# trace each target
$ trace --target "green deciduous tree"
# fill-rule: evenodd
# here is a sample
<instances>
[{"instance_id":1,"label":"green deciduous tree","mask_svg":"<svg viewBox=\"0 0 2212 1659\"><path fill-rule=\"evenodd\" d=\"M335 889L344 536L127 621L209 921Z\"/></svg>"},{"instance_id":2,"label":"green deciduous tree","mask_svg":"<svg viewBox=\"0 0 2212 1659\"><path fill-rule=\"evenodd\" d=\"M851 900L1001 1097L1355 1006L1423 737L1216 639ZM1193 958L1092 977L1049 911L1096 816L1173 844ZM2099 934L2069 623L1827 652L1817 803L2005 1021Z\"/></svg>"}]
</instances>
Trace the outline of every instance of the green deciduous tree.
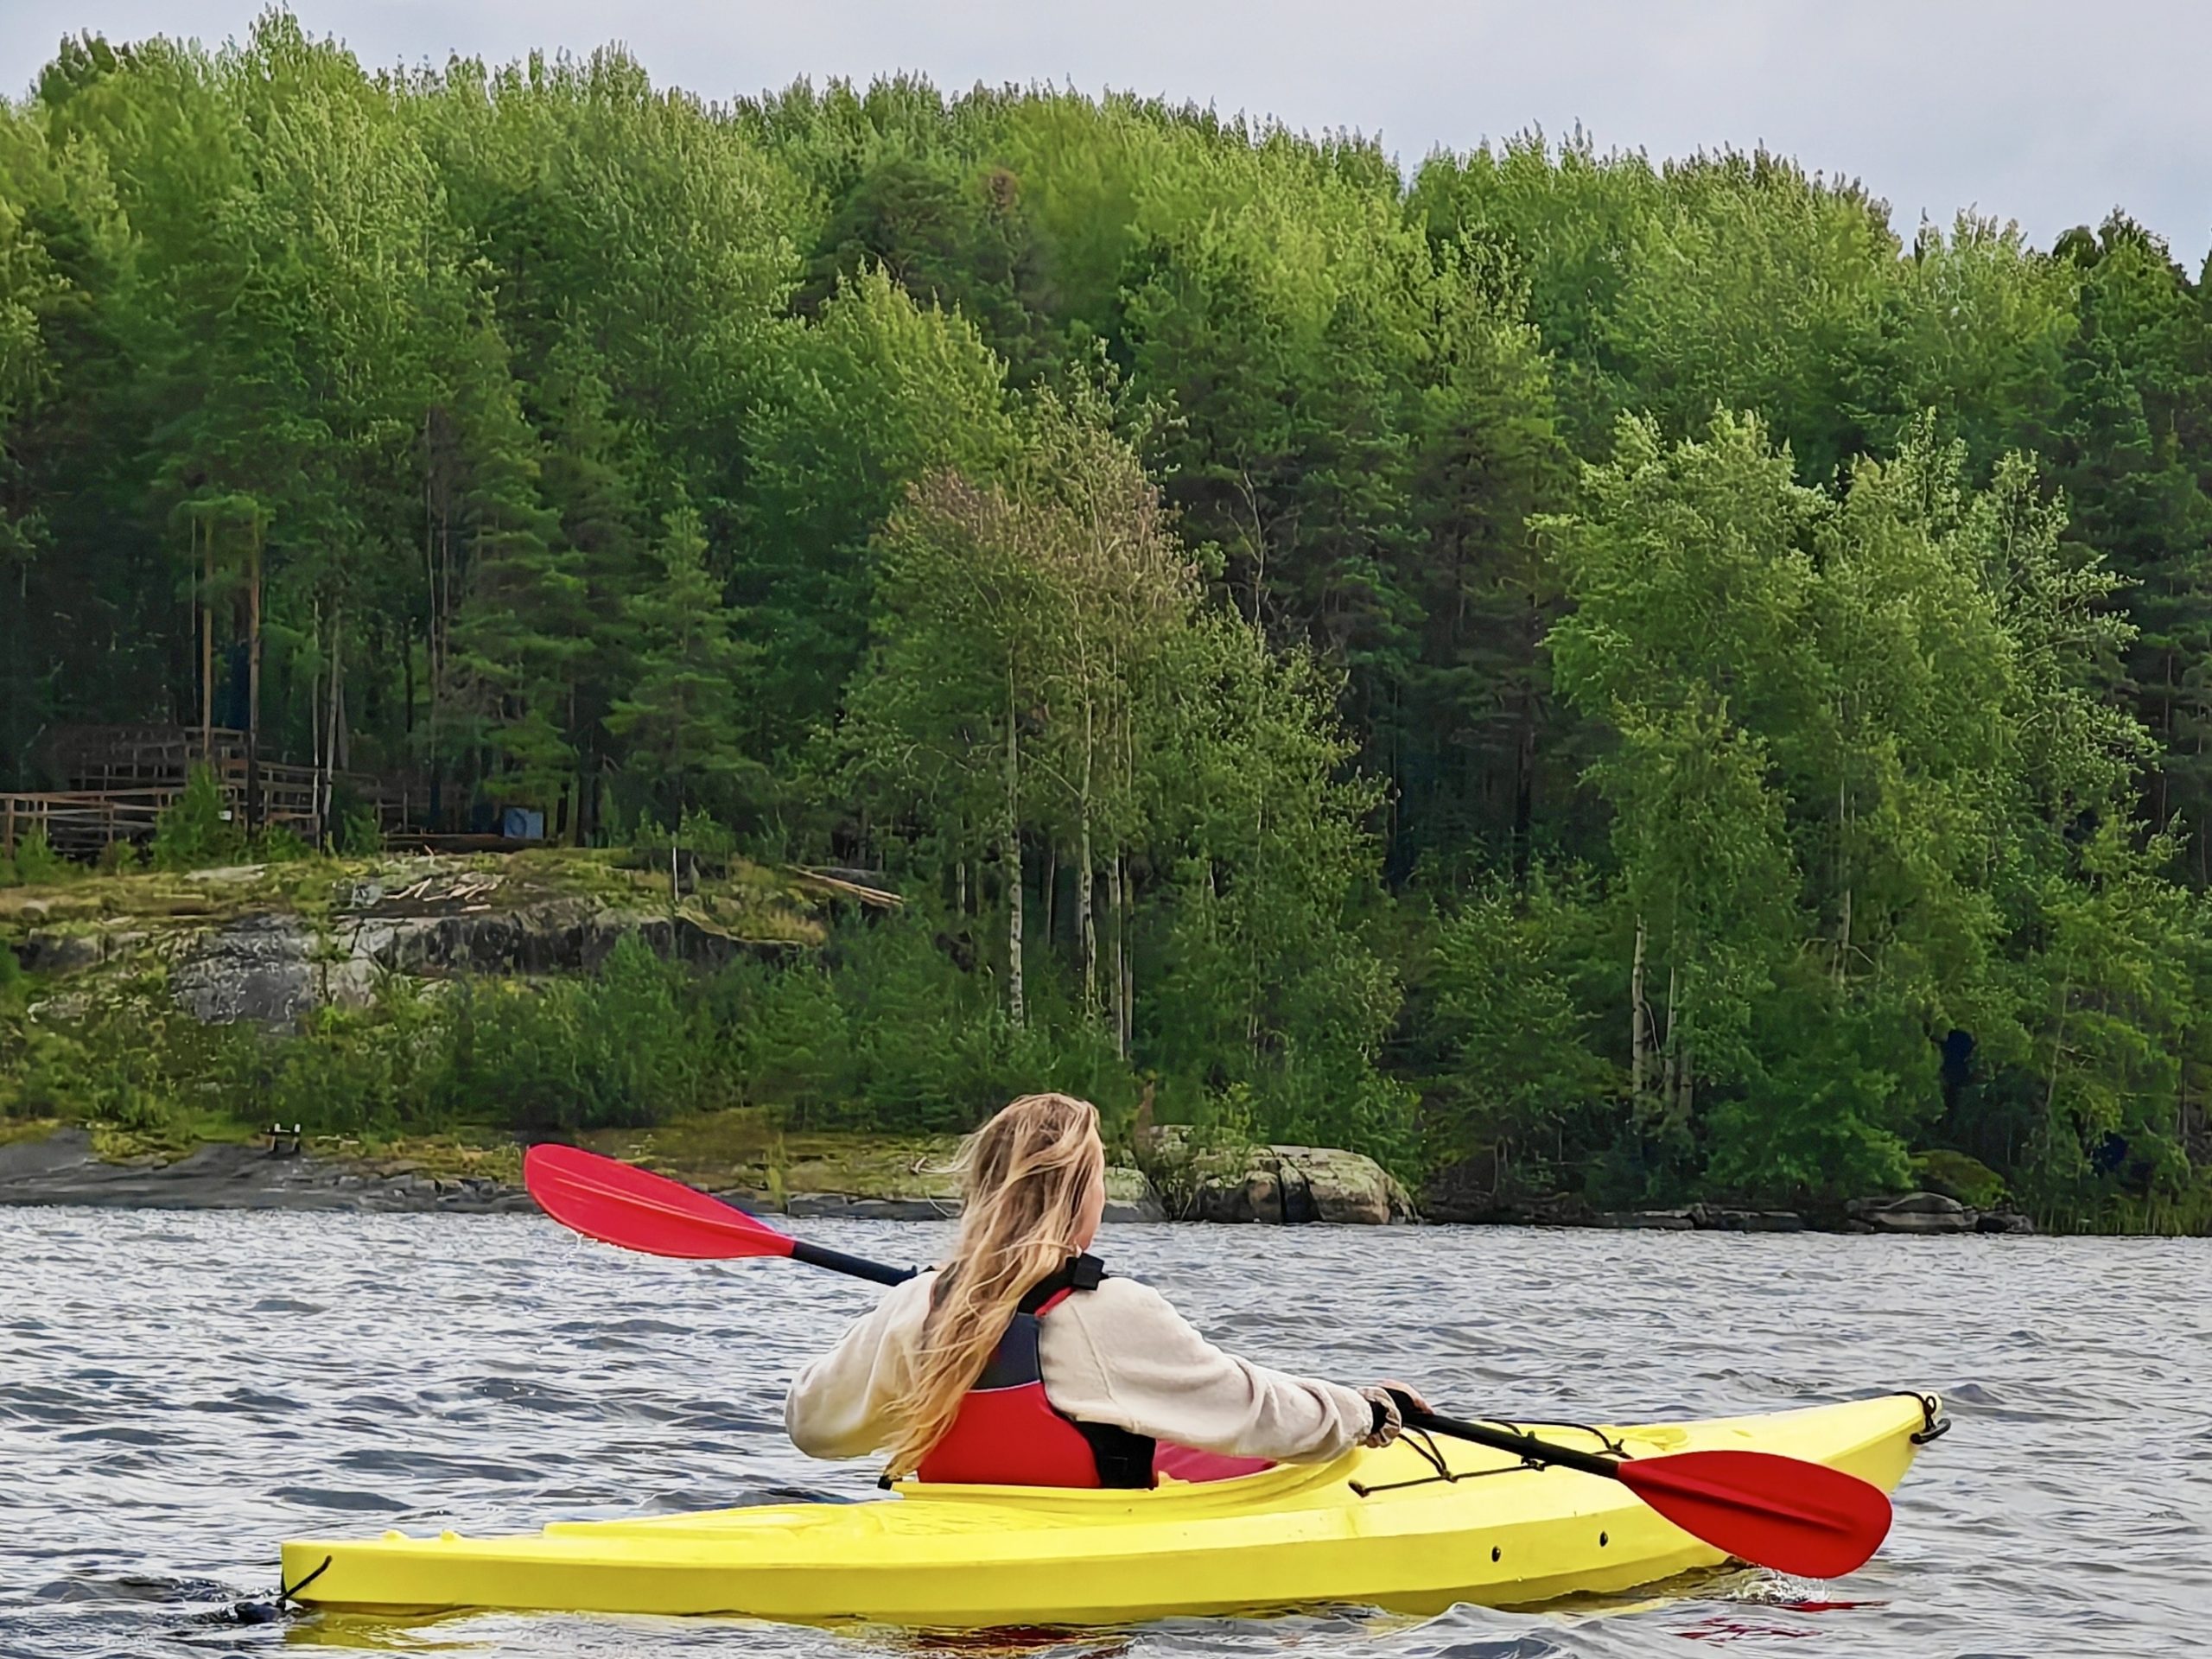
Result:
<instances>
[{"instance_id":1,"label":"green deciduous tree","mask_svg":"<svg viewBox=\"0 0 2212 1659\"><path fill-rule=\"evenodd\" d=\"M761 642L770 641L753 708L756 753L789 757L833 714L866 639L874 578L868 542L910 484L945 467L989 473L1010 451L1013 430L1003 404L1003 366L961 320L917 305L879 271L861 276L826 306L814 326L792 329L766 366L758 403L745 425L751 473L745 536L734 573L736 594Z\"/></svg>"}]
</instances>

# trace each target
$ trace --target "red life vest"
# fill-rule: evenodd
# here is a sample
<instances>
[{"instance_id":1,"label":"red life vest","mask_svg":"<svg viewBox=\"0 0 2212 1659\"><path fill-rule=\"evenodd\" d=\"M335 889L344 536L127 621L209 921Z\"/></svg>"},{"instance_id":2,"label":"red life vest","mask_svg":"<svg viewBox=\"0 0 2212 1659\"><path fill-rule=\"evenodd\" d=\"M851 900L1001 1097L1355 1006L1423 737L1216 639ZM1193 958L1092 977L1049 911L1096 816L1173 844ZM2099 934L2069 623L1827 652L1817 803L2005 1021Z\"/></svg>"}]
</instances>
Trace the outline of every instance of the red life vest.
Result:
<instances>
[{"instance_id":1,"label":"red life vest","mask_svg":"<svg viewBox=\"0 0 2212 1659\"><path fill-rule=\"evenodd\" d=\"M1221 1479L1271 1466L1265 1459L1232 1458L1156 1441L1114 1426L1077 1422L1052 1406L1044 1388L1039 1357L1039 1322L1071 1294L1093 1290L1105 1275L1102 1262L1081 1255L1027 1294L950 1427L920 1463L916 1478L924 1482L1086 1488L1147 1488L1162 1473L1189 1482Z\"/></svg>"}]
</instances>

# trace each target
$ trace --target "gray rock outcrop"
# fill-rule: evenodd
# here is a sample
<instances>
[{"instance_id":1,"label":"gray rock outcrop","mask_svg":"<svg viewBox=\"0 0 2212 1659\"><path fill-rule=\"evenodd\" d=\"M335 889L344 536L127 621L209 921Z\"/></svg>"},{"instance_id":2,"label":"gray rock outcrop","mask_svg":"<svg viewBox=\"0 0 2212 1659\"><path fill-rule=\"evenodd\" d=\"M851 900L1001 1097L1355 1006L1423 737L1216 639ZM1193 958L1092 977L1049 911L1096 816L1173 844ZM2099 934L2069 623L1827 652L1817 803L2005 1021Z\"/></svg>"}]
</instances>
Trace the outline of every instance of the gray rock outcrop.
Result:
<instances>
[{"instance_id":1,"label":"gray rock outcrop","mask_svg":"<svg viewBox=\"0 0 2212 1659\"><path fill-rule=\"evenodd\" d=\"M1141 1154L1170 1218L1230 1223L1386 1224L1415 1219L1412 1203L1401 1183L1370 1157L1342 1149L1285 1145L1210 1148L1196 1146L1179 1125L1154 1129Z\"/></svg>"},{"instance_id":2,"label":"gray rock outcrop","mask_svg":"<svg viewBox=\"0 0 2212 1659\"><path fill-rule=\"evenodd\" d=\"M169 969L169 989L176 1003L204 1024L222 1025L245 1022L272 1028L294 1027L323 1000L315 961L316 937L298 918L277 913L251 915L192 939Z\"/></svg>"},{"instance_id":3,"label":"gray rock outcrop","mask_svg":"<svg viewBox=\"0 0 2212 1659\"><path fill-rule=\"evenodd\" d=\"M1850 1220L1873 1232L1914 1234L1953 1234L1975 1231L1977 1214L1955 1199L1937 1193L1920 1192L1893 1198L1868 1198L1852 1201L1847 1209Z\"/></svg>"},{"instance_id":4,"label":"gray rock outcrop","mask_svg":"<svg viewBox=\"0 0 2212 1659\"><path fill-rule=\"evenodd\" d=\"M532 976L590 972L601 965L624 936L636 935L658 954L710 965L745 955L779 956L792 947L733 940L684 918L611 908L585 898L561 897L469 913L382 913L380 902L360 913L340 913L321 931L293 913L266 911L177 933L168 943L169 988L176 1004L207 1024L252 1023L273 1029L292 1028L320 1006L364 1007L372 1001L378 980L386 973L434 979L468 975ZM35 938L26 966L62 973L95 965L143 939L79 934Z\"/></svg>"},{"instance_id":5,"label":"gray rock outcrop","mask_svg":"<svg viewBox=\"0 0 2212 1659\"><path fill-rule=\"evenodd\" d=\"M146 945L149 935L143 930L107 928L96 931L67 931L55 927L32 930L16 949L18 962L26 971L51 975L67 974L120 960Z\"/></svg>"},{"instance_id":6,"label":"gray rock outcrop","mask_svg":"<svg viewBox=\"0 0 2212 1659\"><path fill-rule=\"evenodd\" d=\"M1129 1166L1109 1166L1106 1173L1107 1192L1104 1219L1110 1223L1160 1223L1168 1219L1166 1208L1143 1170Z\"/></svg>"}]
</instances>

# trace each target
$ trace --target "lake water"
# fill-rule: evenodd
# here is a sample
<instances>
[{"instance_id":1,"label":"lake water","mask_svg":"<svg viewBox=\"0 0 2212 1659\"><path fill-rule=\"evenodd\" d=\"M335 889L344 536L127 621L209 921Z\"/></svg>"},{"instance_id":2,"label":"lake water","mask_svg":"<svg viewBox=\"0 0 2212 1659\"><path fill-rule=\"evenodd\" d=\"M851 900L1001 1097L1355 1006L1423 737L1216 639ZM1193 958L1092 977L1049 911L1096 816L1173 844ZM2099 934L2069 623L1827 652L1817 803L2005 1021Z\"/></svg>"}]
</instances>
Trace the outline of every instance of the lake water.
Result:
<instances>
[{"instance_id":1,"label":"lake water","mask_svg":"<svg viewBox=\"0 0 2212 1659\"><path fill-rule=\"evenodd\" d=\"M487 1614L397 1623L315 1616L241 1626L231 1606L275 1589L277 1541L304 1533L529 1529L543 1520L698 1508L796 1490L868 1495L869 1471L807 1461L780 1434L780 1394L792 1370L867 1304L868 1287L782 1262L668 1263L584 1244L543 1218L135 1213L54 1208L0 1211L0 1656L267 1656L287 1645L530 1656L659 1656L708 1650L796 1659L873 1659L928 1643L732 1622ZM1530 1417L1646 1419L1756 1411L1911 1386L1943 1391L1957 1427L1926 1451L1900 1492L1891 1542L1859 1574L1818 1588L1749 1569L1717 1571L1639 1600L1510 1613L1469 1608L1422 1621L1351 1608L1261 1619L1171 1621L1044 1649L1071 1659L1348 1653L1382 1659L1523 1659L1728 1652L1821 1656L2163 1655L2203 1650L2212 1602L2212 1242L1864 1238L1520 1230L1109 1228L1101 1253L1160 1287L1212 1336L1259 1360L1359 1382L1395 1375L1420 1383L1441 1409ZM895 1261L926 1259L947 1237L939 1228L844 1223L804 1229L821 1242Z\"/></svg>"}]
</instances>

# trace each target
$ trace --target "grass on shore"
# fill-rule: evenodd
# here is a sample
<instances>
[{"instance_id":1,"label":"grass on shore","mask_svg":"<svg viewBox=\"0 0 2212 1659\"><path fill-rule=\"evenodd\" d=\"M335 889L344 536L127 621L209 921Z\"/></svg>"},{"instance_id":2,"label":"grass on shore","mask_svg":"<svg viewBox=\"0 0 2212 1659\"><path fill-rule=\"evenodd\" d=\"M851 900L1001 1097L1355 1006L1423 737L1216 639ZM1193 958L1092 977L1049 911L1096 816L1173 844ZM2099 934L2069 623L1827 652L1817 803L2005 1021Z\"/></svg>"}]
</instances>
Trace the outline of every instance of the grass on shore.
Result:
<instances>
[{"instance_id":1,"label":"grass on shore","mask_svg":"<svg viewBox=\"0 0 2212 1659\"><path fill-rule=\"evenodd\" d=\"M793 1192L845 1193L888 1198L945 1198L957 1193L957 1179L944 1172L958 1144L955 1137L785 1131L757 1109L735 1108L687 1118L650 1129L600 1131L582 1138L593 1149L655 1169L695 1185L719 1188L744 1187L780 1198Z\"/></svg>"},{"instance_id":2,"label":"grass on shore","mask_svg":"<svg viewBox=\"0 0 2212 1659\"><path fill-rule=\"evenodd\" d=\"M952 1137L783 1131L758 1109L732 1108L646 1128L597 1130L578 1137L589 1148L711 1190L741 1188L781 1197L794 1192L828 1192L877 1198L947 1198L957 1192L956 1179L942 1172L958 1144ZM510 1185L520 1185L522 1146L512 1132L489 1126L462 1126L438 1133L345 1135L307 1134L304 1150L315 1158L353 1165L379 1177L413 1173L429 1179L488 1179ZM95 1155L115 1163L169 1163L205 1144L254 1142L268 1126L212 1111L150 1130L91 1124ZM60 1119L0 1119L0 1143L49 1135L64 1126Z\"/></svg>"},{"instance_id":3,"label":"grass on shore","mask_svg":"<svg viewBox=\"0 0 2212 1659\"><path fill-rule=\"evenodd\" d=\"M954 1179L938 1173L957 1147L952 1137L785 1131L757 1108L730 1108L645 1128L593 1130L577 1137L588 1148L710 1190L745 1189L776 1196L815 1192L882 1198L946 1198L957 1191ZM351 1160L382 1173L404 1163L423 1176L491 1179L519 1185L521 1147L511 1132L484 1127L466 1127L439 1134L347 1138L309 1135L307 1150L315 1156Z\"/></svg>"}]
</instances>

